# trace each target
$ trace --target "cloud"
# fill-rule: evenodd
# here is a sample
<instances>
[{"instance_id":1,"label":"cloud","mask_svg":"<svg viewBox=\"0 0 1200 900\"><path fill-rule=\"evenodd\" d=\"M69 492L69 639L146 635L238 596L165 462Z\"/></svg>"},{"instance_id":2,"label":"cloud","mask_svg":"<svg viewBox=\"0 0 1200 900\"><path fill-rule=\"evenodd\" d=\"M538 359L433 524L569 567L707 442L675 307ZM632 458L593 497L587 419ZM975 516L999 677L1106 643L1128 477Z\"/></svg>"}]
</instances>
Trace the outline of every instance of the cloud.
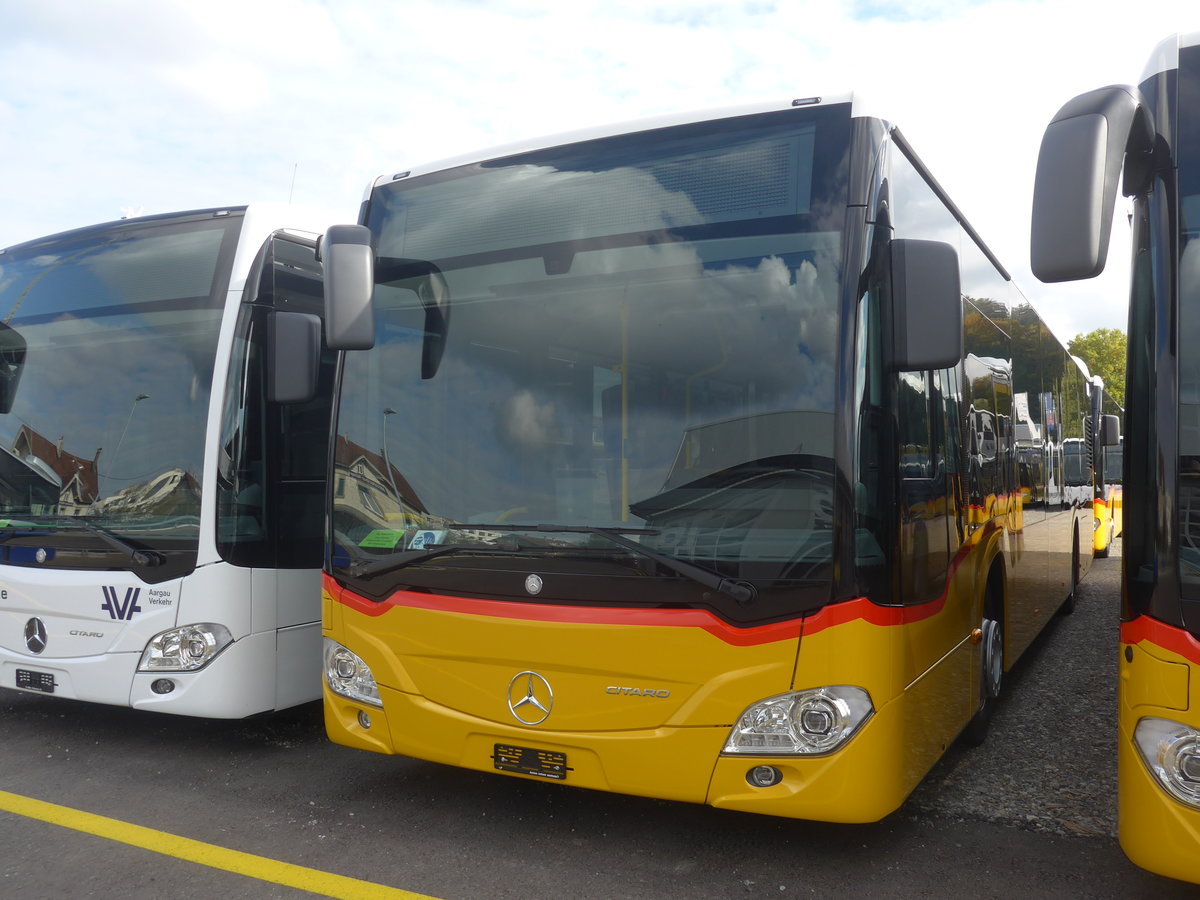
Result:
<instances>
[{"instance_id":1,"label":"cloud","mask_svg":"<svg viewBox=\"0 0 1200 900\"><path fill-rule=\"evenodd\" d=\"M1061 334L1097 325L1123 327L1125 290L1099 283L1046 290L1028 275L1028 202L1040 131L1058 106L1083 89L1136 79L1146 56L1165 31L1195 27L1197 14L1175 2L1145 0L1136 17L1114 0L1095 2L1084 17L1070 0L921 0L901 6L876 0L699 3L677 0L585 0L571 5L540 0L417 0L395 5L363 0L216 0L202 5L175 0L117 0L103 5L46 0L9 6L0 38L0 78L8 87L0 106L0 154L7 178L0 246L119 216L125 206L159 212L267 199L335 208L353 218L364 186L378 174L529 136L764 97L792 97L855 88L877 99L879 111L900 125L936 175Z\"/></svg>"}]
</instances>

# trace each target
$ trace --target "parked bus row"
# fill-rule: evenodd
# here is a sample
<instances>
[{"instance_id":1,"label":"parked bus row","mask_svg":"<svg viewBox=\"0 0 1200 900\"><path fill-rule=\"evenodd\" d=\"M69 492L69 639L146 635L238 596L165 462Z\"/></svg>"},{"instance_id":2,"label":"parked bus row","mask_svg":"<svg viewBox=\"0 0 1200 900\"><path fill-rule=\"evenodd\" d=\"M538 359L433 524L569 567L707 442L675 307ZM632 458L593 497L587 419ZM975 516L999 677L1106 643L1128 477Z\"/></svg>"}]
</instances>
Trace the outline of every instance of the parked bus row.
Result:
<instances>
[{"instance_id":1,"label":"parked bus row","mask_svg":"<svg viewBox=\"0 0 1200 900\"><path fill-rule=\"evenodd\" d=\"M4 540L0 545L0 686L192 715L239 717L324 697L327 732L337 743L515 776L791 817L866 823L895 811L954 739L982 740L1007 673L1057 610L1071 611L1077 581L1121 532L1120 410L1058 340L894 125L865 113L854 98L834 96L602 129L404 171L371 184L358 225L330 227L323 240L253 206L125 221L23 244L0 253L0 430Z\"/></svg>"}]
</instances>

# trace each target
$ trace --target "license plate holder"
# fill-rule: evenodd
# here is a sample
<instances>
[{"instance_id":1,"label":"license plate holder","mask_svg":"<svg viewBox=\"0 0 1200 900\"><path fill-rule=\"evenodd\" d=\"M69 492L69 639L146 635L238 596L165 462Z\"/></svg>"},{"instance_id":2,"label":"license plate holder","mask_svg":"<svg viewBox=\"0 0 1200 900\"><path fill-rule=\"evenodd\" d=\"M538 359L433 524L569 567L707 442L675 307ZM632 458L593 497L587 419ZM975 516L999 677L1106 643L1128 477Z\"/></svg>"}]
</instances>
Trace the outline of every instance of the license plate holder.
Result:
<instances>
[{"instance_id":1,"label":"license plate holder","mask_svg":"<svg viewBox=\"0 0 1200 900\"><path fill-rule=\"evenodd\" d=\"M16 669L16 687L20 689L26 689L51 694L55 693L56 682L53 674L23 669Z\"/></svg>"},{"instance_id":2,"label":"license plate holder","mask_svg":"<svg viewBox=\"0 0 1200 900\"><path fill-rule=\"evenodd\" d=\"M567 757L565 753L498 743L494 745L493 763L497 770L512 772L553 780L565 780L571 770L567 764Z\"/></svg>"}]
</instances>

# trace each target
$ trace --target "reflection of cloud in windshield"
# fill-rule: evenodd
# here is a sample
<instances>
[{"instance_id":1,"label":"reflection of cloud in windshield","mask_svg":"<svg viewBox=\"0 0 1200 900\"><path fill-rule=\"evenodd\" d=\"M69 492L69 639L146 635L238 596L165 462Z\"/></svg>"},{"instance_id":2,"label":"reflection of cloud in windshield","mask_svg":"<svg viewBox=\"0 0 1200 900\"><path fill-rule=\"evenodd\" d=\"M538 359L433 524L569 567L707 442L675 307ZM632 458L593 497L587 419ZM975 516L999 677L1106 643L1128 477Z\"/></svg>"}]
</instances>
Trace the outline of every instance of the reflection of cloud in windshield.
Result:
<instances>
[{"instance_id":1,"label":"reflection of cloud in windshield","mask_svg":"<svg viewBox=\"0 0 1200 900\"><path fill-rule=\"evenodd\" d=\"M223 230L212 228L185 233L147 234L137 240L115 244L85 258L83 262L93 275L124 303L135 303L152 300L206 296L211 292L215 260L224 234Z\"/></svg>"},{"instance_id":2,"label":"reflection of cloud in windshield","mask_svg":"<svg viewBox=\"0 0 1200 900\"><path fill-rule=\"evenodd\" d=\"M529 390L520 390L504 402L498 421L500 437L519 450L530 451L543 451L551 441L555 415L555 407L553 401L539 402Z\"/></svg>"},{"instance_id":3,"label":"reflection of cloud in windshield","mask_svg":"<svg viewBox=\"0 0 1200 900\"><path fill-rule=\"evenodd\" d=\"M601 172L559 171L547 166L517 166L429 189L419 188L400 194L406 214L389 216L379 242L389 255L443 259L465 253L583 239L600 235L653 231L705 222L686 192L667 190L652 174L630 167Z\"/></svg>"}]
</instances>

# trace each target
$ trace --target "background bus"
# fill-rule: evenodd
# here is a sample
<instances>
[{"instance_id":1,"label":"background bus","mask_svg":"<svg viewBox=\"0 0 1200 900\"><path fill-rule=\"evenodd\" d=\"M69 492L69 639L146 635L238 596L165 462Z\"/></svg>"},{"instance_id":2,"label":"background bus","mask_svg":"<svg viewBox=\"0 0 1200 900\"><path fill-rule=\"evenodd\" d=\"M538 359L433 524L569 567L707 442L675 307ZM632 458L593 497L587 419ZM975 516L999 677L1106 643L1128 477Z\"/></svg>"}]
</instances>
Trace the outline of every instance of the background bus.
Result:
<instances>
[{"instance_id":1,"label":"background bus","mask_svg":"<svg viewBox=\"0 0 1200 900\"><path fill-rule=\"evenodd\" d=\"M317 385L297 378L287 365L309 358L320 343L321 271L315 260L315 234L274 229L305 223L296 210L252 205L122 220L35 240L0 251L0 517L0 686L104 703L199 716L240 718L319 697L319 581L332 355Z\"/></svg>"},{"instance_id":2,"label":"background bus","mask_svg":"<svg viewBox=\"0 0 1200 900\"><path fill-rule=\"evenodd\" d=\"M1088 385L1079 369L894 128L856 112L851 99L812 99L561 138L385 177L369 190L361 227L339 226L326 238L327 338L345 353L338 397L325 603L327 731L337 743L522 777L778 815L842 821L874 821L894 810L963 729L980 740L1006 671L1065 600L1091 560L1091 487L1076 500L1025 509L1018 489L1015 421L1034 428L1053 449L1084 437Z\"/></svg>"},{"instance_id":3,"label":"background bus","mask_svg":"<svg viewBox=\"0 0 1200 900\"><path fill-rule=\"evenodd\" d=\"M1093 376L1092 383L1093 420L1095 424L1095 439L1094 450L1095 460L1094 525L1094 554L1099 557L1108 557L1114 540L1121 535L1123 528L1123 495L1122 472L1123 458L1120 425L1123 419L1123 409L1105 389L1104 382L1100 376Z\"/></svg>"},{"instance_id":4,"label":"background bus","mask_svg":"<svg viewBox=\"0 0 1200 900\"><path fill-rule=\"evenodd\" d=\"M1106 87L1075 98L1059 111L1044 134L1036 176L1031 245L1033 272L1045 282L1093 277L1104 268L1118 182L1133 200L1132 231L1133 251L1125 415L1124 488L1131 502L1124 513L1131 526L1124 533L1118 760L1120 842L1133 862L1161 874L1200 883L1200 519L1200 358L1195 351L1200 335L1200 107L1200 35L1168 38L1154 50L1139 87Z\"/></svg>"}]
</instances>

